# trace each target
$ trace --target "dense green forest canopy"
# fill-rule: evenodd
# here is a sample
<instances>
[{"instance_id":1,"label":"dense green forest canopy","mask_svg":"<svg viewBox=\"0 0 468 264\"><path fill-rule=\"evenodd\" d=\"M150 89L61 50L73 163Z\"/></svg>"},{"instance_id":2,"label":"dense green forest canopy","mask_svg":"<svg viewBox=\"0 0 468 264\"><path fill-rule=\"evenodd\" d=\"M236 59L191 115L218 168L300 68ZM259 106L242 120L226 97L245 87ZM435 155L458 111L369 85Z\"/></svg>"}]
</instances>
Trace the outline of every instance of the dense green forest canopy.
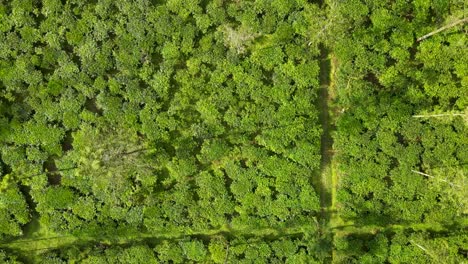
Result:
<instances>
[{"instance_id":1,"label":"dense green forest canopy","mask_svg":"<svg viewBox=\"0 0 468 264\"><path fill-rule=\"evenodd\" d=\"M467 224L468 202L466 180L468 169L468 129L467 125L468 97L468 62L466 25L451 28L420 41L420 37L466 16L465 3L458 1L348 1L333 5L336 20L345 25L336 27L333 49L339 63L336 75L337 89L337 106L341 113L337 119L335 141L340 177L337 199L341 219L357 226L387 226L385 233L361 236L353 234L335 239L336 250L341 253L336 262L379 263L461 263L466 261L468 244Z\"/></svg>"},{"instance_id":2,"label":"dense green forest canopy","mask_svg":"<svg viewBox=\"0 0 468 264\"><path fill-rule=\"evenodd\" d=\"M365 6L369 13L365 16L347 13L357 7L342 6L341 13L352 26L350 37L337 40L335 51L341 64L337 79L343 89L339 89L339 104L344 110L337 122L336 148L340 150L340 162L344 176L340 194L345 217L355 217L360 221L370 220L384 223L437 222L448 224L467 215L467 201L465 181L468 167L468 130L463 115L443 118L413 118L416 114L450 112L464 112L468 107L468 79L466 33L457 31L436 35L417 44L413 36L420 36L429 31L432 20L441 24L453 17L460 17L463 13L463 5L443 1L429 5L416 1L413 6L400 3L388 4L383 3ZM363 219L363 214L369 215Z\"/></svg>"},{"instance_id":3,"label":"dense green forest canopy","mask_svg":"<svg viewBox=\"0 0 468 264\"><path fill-rule=\"evenodd\" d=\"M119 1L37 0L0 1L0 262L13 263L426 263L462 263L468 255L468 193L465 182L468 169L468 65L466 11L464 1L397 1L215 0ZM55 247L36 248L48 241L59 241ZM326 187L326 177L339 178ZM333 151L323 147L333 139ZM323 173L328 166L333 168L330 175Z\"/></svg>"}]
</instances>

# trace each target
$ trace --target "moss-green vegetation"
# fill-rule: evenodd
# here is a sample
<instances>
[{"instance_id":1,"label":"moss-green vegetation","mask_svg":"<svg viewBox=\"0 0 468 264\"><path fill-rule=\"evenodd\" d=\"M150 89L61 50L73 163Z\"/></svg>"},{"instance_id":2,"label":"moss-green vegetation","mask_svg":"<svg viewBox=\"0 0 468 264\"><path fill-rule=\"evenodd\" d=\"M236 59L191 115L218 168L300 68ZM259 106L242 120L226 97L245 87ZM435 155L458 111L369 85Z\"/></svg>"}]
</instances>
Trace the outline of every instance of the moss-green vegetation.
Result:
<instances>
[{"instance_id":1,"label":"moss-green vegetation","mask_svg":"<svg viewBox=\"0 0 468 264\"><path fill-rule=\"evenodd\" d=\"M0 263L435 263L462 263L468 251L466 175L467 171L468 55L463 1L345 1L259 0L254 1L198 0L137 1L17 0L0 2Z\"/></svg>"},{"instance_id":2,"label":"moss-green vegetation","mask_svg":"<svg viewBox=\"0 0 468 264\"><path fill-rule=\"evenodd\" d=\"M337 196L338 213L343 220L359 227L361 232L338 232L335 240L336 262L377 263L461 263L466 260L467 244L466 221L468 200L466 183L468 138L467 124L462 115L437 117L417 118L420 114L464 112L468 107L467 65L468 57L466 52L467 44L466 25L462 24L420 41L416 39L466 15L462 1L375 1L368 3L357 1L347 1L334 6L340 22L347 27L336 27L334 52L339 62L336 81L337 89L337 105L341 112L336 122L337 130L335 141L340 178ZM374 231L365 235L365 229ZM362 245L361 250L355 245Z\"/></svg>"}]
</instances>

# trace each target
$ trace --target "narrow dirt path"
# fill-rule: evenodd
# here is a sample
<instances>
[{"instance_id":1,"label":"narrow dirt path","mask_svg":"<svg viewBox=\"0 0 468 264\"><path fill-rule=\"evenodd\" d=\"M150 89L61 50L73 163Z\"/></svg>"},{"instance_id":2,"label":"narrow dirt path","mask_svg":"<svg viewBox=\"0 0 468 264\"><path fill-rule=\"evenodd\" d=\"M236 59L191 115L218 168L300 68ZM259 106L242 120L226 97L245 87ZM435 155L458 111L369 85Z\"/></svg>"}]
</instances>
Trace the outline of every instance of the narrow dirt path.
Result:
<instances>
[{"instance_id":1,"label":"narrow dirt path","mask_svg":"<svg viewBox=\"0 0 468 264\"><path fill-rule=\"evenodd\" d=\"M320 81L319 94L317 103L317 107L319 111L319 121L322 127L321 146L321 158L322 156L320 171L320 179L319 192L321 200L322 216L327 222L330 220L332 212L329 210L332 204L331 185L331 181L330 177L331 173L331 163L333 155L333 140L331 134L334 128L330 116L330 111L329 107L330 101L329 92L331 65L329 57L329 51L324 48L321 48L320 69Z\"/></svg>"},{"instance_id":2,"label":"narrow dirt path","mask_svg":"<svg viewBox=\"0 0 468 264\"><path fill-rule=\"evenodd\" d=\"M321 223L324 230L329 233L329 238L332 243L335 236L334 228L345 225L340 218L336 208L336 190L338 183L338 177L336 160L334 155L333 142L333 134L335 130L335 120L338 114L334 106L334 102L336 98L335 83L335 75L337 62L332 52L322 47L321 49L320 70L320 80L319 95L317 103L317 107L319 111L319 120L323 130L321 140L321 154L322 158L321 162L320 175L315 181L316 188L319 192L322 210L321 215L322 216ZM332 263L335 258L335 251L333 245L330 247L332 258Z\"/></svg>"},{"instance_id":3,"label":"narrow dirt path","mask_svg":"<svg viewBox=\"0 0 468 264\"><path fill-rule=\"evenodd\" d=\"M197 231L173 232L162 231L151 233L119 234L95 235L83 235L77 236L69 234L68 235L52 234L30 238L23 238L3 243L0 243L0 247L21 253L29 262L34 263L38 254L50 250L72 246L81 246L102 244L105 245L128 245L148 241L160 240L177 241L193 237L203 237L207 238L220 236L231 237L253 237L261 239L273 240L283 237L301 237L312 231L303 226L298 227L278 228L262 228L254 229L250 228L232 229L225 227L218 229L210 229Z\"/></svg>"}]
</instances>

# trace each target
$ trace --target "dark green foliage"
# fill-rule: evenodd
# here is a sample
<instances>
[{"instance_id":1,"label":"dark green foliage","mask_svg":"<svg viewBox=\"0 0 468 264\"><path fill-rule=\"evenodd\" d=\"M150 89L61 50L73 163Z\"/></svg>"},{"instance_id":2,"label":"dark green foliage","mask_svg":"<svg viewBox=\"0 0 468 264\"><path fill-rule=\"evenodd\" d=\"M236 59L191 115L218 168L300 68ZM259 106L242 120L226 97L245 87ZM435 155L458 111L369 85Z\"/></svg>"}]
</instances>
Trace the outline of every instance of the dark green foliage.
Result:
<instances>
[{"instance_id":1,"label":"dark green foliage","mask_svg":"<svg viewBox=\"0 0 468 264\"><path fill-rule=\"evenodd\" d=\"M417 38L450 22L463 13L463 2L429 1L375 1L364 6L363 1L347 1L334 6L341 23L348 25L335 27L335 53L340 64L337 78L338 106L340 110L335 138L335 146L339 151L340 171L341 175L338 196L340 215L344 220L351 221L357 226L378 226L399 230L394 234L380 233L376 235L352 234L335 238L340 263L459 263L466 259L466 220L467 207L466 184L468 137L466 115L450 116L450 112L464 112L467 108L466 64L467 59L466 46L467 39L462 26L445 31L419 42ZM440 234L437 227L448 230L445 234ZM427 232L417 232L412 229L420 227ZM429 115L445 113L449 115L435 116ZM428 116L421 119L418 115Z\"/></svg>"},{"instance_id":2,"label":"dark green foliage","mask_svg":"<svg viewBox=\"0 0 468 264\"><path fill-rule=\"evenodd\" d=\"M204 241L197 239L184 238L177 240L164 240L160 241L153 247L143 244L115 246L110 246L106 244L99 244L84 248L75 247L65 248L59 251L51 252L39 256L40 263L73 263L77 262L82 263L227 263L271 263L321 263L324 259L315 250L315 241L310 241L300 238L283 238L263 241L256 239L248 239L241 237L232 240L224 238L220 236L215 236L208 240Z\"/></svg>"},{"instance_id":3,"label":"dark green foliage","mask_svg":"<svg viewBox=\"0 0 468 264\"><path fill-rule=\"evenodd\" d=\"M466 254L466 223L468 197L465 191L468 139L465 114L468 108L466 27L463 23L420 41L416 38L465 15L463 1L319 1L291 0L225 1L221 0L113 1L14 0L0 3L0 248L16 248L24 259L47 263L320 263L335 261L346 263L459 263ZM42 250L28 246L33 240L61 236L77 240L56 250ZM334 180L312 178L335 174L335 164L329 164L329 152L337 153L339 184L327 190ZM330 51L334 75L327 85L326 53ZM316 103L325 100L336 96L333 109L318 109ZM0 261L17 264L15 255L0 250ZM333 151L328 150L329 128L335 126ZM445 118L425 118L433 113L459 113ZM337 226L336 214L352 227ZM338 117L335 125L327 118L330 110ZM329 83L329 88L329 98L321 93ZM335 253L331 253L332 236Z\"/></svg>"},{"instance_id":4,"label":"dark green foliage","mask_svg":"<svg viewBox=\"0 0 468 264\"><path fill-rule=\"evenodd\" d=\"M343 20L352 25L348 34L336 42L335 51L340 62L338 77L339 106L343 112L337 123L336 148L340 150L339 156L343 175L339 198L342 205L342 218L352 219L359 224L420 223L438 223L449 224L466 215L466 196L463 192L468 160L465 154L468 147L468 131L463 117L418 119L412 116L422 113L460 111L466 110L466 73L461 65L466 65L467 54L461 50L466 46L466 36L463 32L441 33L418 43L415 36L419 36L449 17L447 6L430 3L422 9L420 1L411 4L403 1L376 3L368 6L362 14L352 14L360 5L358 0L337 5ZM454 15L463 5L454 3L451 8Z\"/></svg>"},{"instance_id":5,"label":"dark green foliage","mask_svg":"<svg viewBox=\"0 0 468 264\"><path fill-rule=\"evenodd\" d=\"M2 250L0 250L0 261L1 263L16 264L21 264L24 262L19 261L17 256L13 254L6 252Z\"/></svg>"},{"instance_id":6,"label":"dark green foliage","mask_svg":"<svg viewBox=\"0 0 468 264\"><path fill-rule=\"evenodd\" d=\"M462 263L466 258L466 252L468 240L467 236L463 232L443 233L413 232L406 232L400 231L396 233L386 234L381 233L362 237L354 236L349 236L336 239L335 244L340 253L337 263L382 263L386 262L391 263Z\"/></svg>"},{"instance_id":7,"label":"dark green foliage","mask_svg":"<svg viewBox=\"0 0 468 264\"><path fill-rule=\"evenodd\" d=\"M21 226L29 222L30 218L30 213L28 209L28 206L23 195L15 184L10 184L1 187L5 187L0 194L0 238L3 238L13 236L18 236L23 234ZM7 178L9 175L3 177L1 184L7 184Z\"/></svg>"},{"instance_id":8,"label":"dark green foliage","mask_svg":"<svg viewBox=\"0 0 468 264\"><path fill-rule=\"evenodd\" d=\"M302 1L285 1L263 2L235 1L227 3L220 1L168 1L163 4L156 1L49 1L14 1L1 7L0 45L1 163L7 165L9 176L2 176L1 210L4 217L1 234L21 235L21 226L30 221L28 207L17 186L24 186L41 226L52 232L97 237L119 234L171 232L205 232L221 228L250 229L297 227L314 223L319 209L319 201L309 178L319 169L321 131L314 103L318 86L318 51L308 47L308 35L304 34L304 28L311 25L301 19L308 16L313 5ZM199 262L209 258L209 251L200 241L179 243L185 260ZM97 253L82 262L115 261ZM48 256L47 262L59 261L55 256Z\"/></svg>"}]
</instances>

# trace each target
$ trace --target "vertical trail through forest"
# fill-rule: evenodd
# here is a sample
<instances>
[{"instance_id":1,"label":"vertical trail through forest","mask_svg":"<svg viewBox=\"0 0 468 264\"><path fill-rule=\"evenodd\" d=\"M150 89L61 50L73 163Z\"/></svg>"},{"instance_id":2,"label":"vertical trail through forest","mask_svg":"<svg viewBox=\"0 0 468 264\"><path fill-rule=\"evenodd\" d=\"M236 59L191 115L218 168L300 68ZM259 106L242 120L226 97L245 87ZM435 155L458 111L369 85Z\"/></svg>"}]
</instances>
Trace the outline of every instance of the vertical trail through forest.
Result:
<instances>
[{"instance_id":1,"label":"vertical trail through forest","mask_svg":"<svg viewBox=\"0 0 468 264\"><path fill-rule=\"evenodd\" d=\"M320 80L319 95L317 99L317 106L319 113L319 122L322 128L321 145L321 156L320 177L316 177L316 187L320 196L322 212L321 210L322 221L329 221L332 213L330 209L332 204L331 187L329 176L331 172L331 163L333 155L333 140L331 134L333 126L330 122L329 106L330 102L329 92L330 78L331 64L329 56L329 51L323 47L321 47L320 66Z\"/></svg>"},{"instance_id":2,"label":"vertical trail through forest","mask_svg":"<svg viewBox=\"0 0 468 264\"><path fill-rule=\"evenodd\" d=\"M334 78L336 63L332 52L323 46L320 49L320 71L319 75L320 81L319 91L316 105L319 112L319 122L322 128L321 145L321 159L320 170L314 179L314 186L320 196L321 214L321 224L322 232L328 233L332 242L335 234L331 230L339 224L336 219L338 218L334 204L336 189L336 177L334 159L333 139L332 135L335 128L334 123L335 111L333 111L334 90ZM333 245L331 249L332 263L335 255Z\"/></svg>"}]
</instances>

